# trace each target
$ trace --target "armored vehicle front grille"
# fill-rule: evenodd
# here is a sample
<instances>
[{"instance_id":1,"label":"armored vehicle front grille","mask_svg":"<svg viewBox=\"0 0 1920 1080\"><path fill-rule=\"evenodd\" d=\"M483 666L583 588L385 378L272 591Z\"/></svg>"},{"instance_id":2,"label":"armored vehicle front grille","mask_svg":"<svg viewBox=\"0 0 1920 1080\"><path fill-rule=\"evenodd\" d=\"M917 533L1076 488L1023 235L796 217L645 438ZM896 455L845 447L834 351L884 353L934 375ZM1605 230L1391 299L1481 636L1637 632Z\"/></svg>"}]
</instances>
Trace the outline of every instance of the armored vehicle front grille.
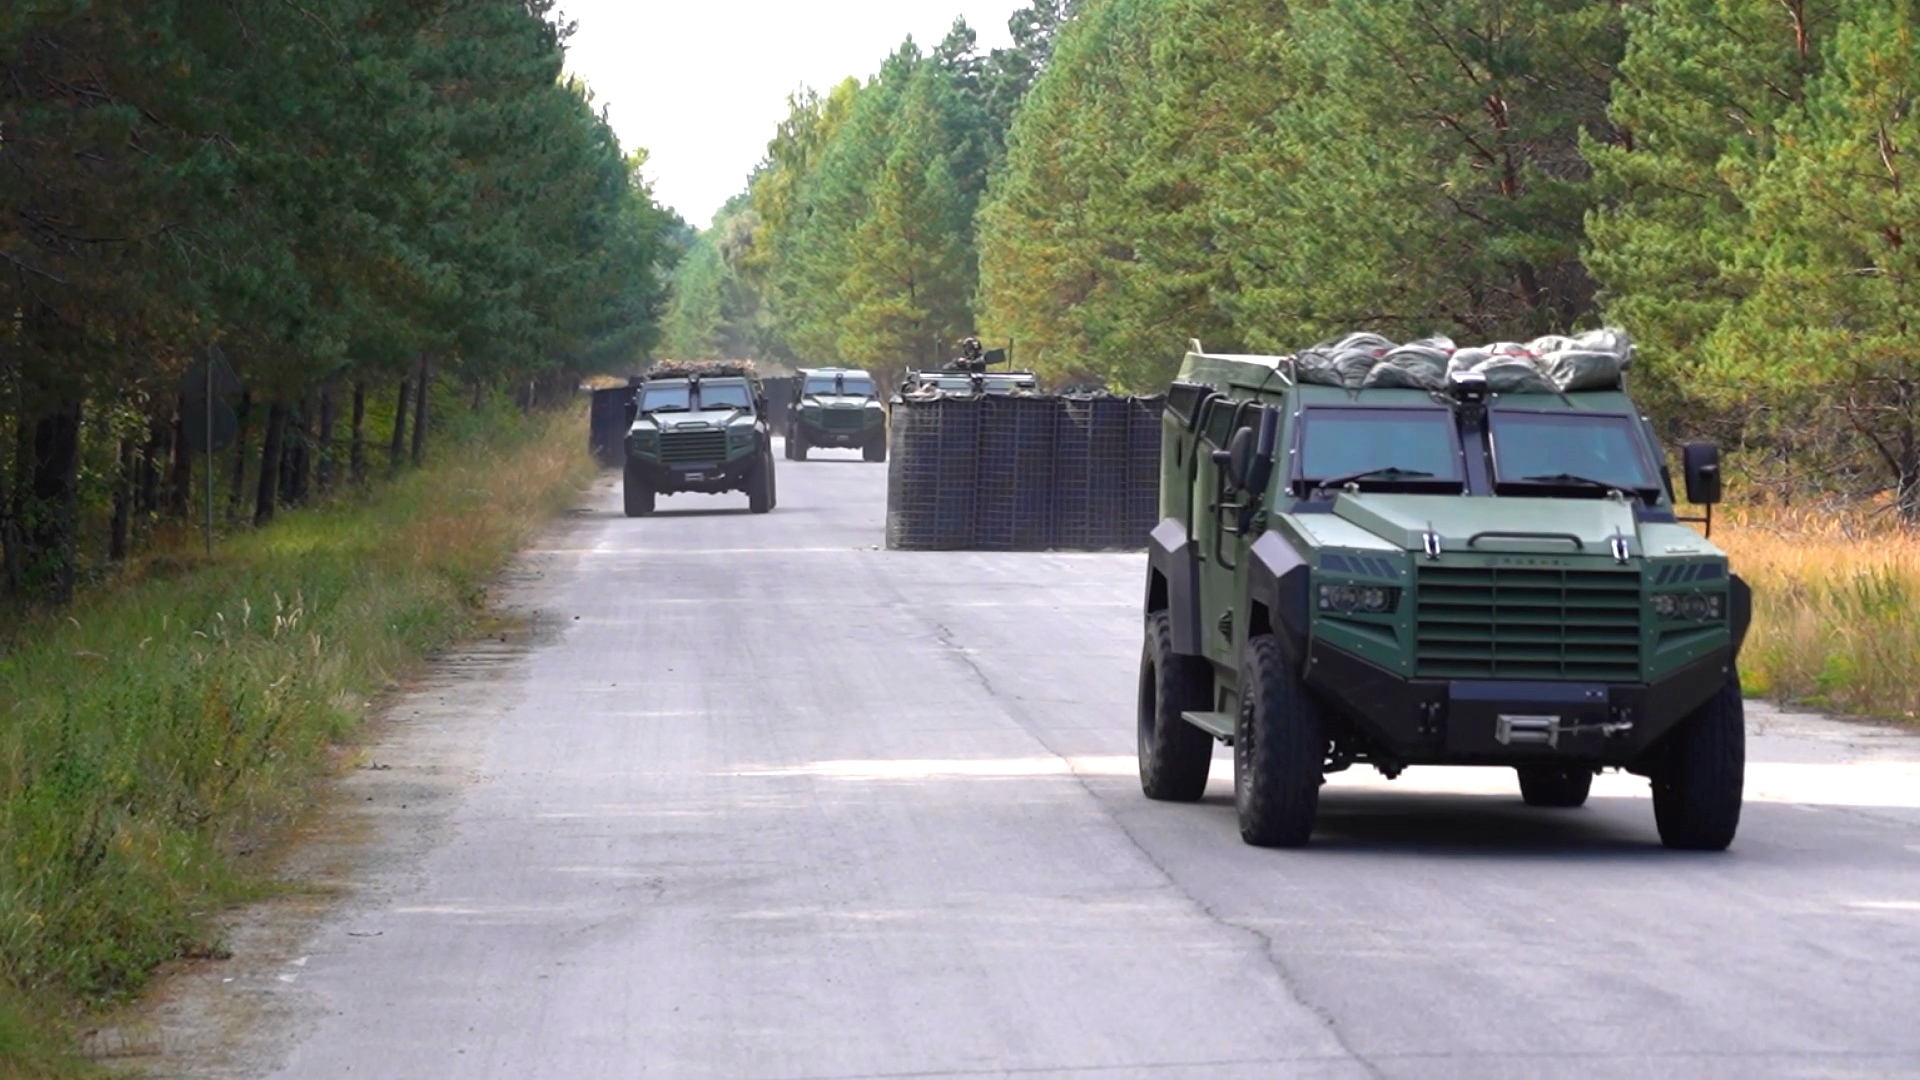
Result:
<instances>
[{"instance_id":1,"label":"armored vehicle front grille","mask_svg":"<svg viewBox=\"0 0 1920 1080\"><path fill-rule=\"evenodd\" d=\"M668 431L661 434L661 461L671 464L710 463L724 461L726 457L726 433L723 429L713 428L688 431Z\"/></svg>"},{"instance_id":2,"label":"armored vehicle front grille","mask_svg":"<svg viewBox=\"0 0 1920 1080\"><path fill-rule=\"evenodd\" d=\"M1634 681L1640 677L1641 623L1640 577L1637 570L1586 570L1527 568L1421 566L1416 577L1416 674L1427 678Z\"/></svg>"},{"instance_id":3,"label":"armored vehicle front grille","mask_svg":"<svg viewBox=\"0 0 1920 1080\"><path fill-rule=\"evenodd\" d=\"M856 408L829 408L822 411L822 426L829 429L855 430L863 426L865 409Z\"/></svg>"}]
</instances>

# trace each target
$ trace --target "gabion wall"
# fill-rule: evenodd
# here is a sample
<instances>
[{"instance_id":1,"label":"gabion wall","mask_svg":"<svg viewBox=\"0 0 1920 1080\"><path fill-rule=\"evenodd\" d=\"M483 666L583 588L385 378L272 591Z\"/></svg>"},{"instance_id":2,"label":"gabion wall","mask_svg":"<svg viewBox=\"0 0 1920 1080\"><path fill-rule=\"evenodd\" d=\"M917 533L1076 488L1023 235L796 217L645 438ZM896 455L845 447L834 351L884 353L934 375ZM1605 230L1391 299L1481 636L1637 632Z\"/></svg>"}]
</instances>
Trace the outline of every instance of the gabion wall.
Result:
<instances>
[{"instance_id":1,"label":"gabion wall","mask_svg":"<svg viewBox=\"0 0 1920 1080\"><path fill-rule=\"evenodd\" d=\"M1158 482L1163 398L985 396L896 401L893 405L887 524L887 547L902 550L1122 550L1143 548L1158 515Z\"/></svg>"}]
</instances>

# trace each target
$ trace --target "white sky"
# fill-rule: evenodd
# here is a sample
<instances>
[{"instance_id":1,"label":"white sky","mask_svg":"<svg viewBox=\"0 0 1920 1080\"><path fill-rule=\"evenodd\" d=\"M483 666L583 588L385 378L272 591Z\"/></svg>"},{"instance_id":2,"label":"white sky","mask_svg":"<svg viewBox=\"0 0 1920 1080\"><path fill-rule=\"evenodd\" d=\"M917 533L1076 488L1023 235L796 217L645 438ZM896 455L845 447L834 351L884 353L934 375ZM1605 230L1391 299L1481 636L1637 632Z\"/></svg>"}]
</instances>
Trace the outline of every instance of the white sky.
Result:
<instances>
[{"instance_id":1,"label":"white sky","mask_svg":"<svg viewBox=\"0 0 1920 1080\"><path fill-rule=\"evenodd\" d=\"M647 147L656 197L703 229L723 203L742 188L786 111L786 96L803 86L824 89L851 75L865 79L909 33L926 50L938 44L956 17L965 16L985 50L1008 43L1006 22L1023 0L562 0L563 16L579 23L570 45L569 68L589 83L626 148Z\"/></svg>"}]
</instances>

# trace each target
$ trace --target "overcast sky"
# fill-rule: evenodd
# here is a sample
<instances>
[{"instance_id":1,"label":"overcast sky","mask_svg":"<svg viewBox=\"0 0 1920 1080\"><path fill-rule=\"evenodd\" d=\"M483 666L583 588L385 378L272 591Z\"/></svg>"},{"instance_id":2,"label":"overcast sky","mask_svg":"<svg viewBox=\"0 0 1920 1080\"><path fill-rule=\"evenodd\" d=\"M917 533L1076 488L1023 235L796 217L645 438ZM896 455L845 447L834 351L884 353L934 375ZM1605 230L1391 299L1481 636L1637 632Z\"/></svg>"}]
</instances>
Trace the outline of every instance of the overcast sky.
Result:
<instances>
[{"instance_id":1,"label":"overcast sky","mask_svg":"<svg viewBox=\"0 0 1920 1080\"><path fill-rule=\"evenodd\" d=\"M866 78L909 33L926 49L941 41L956 17L965 17L986 49L1008 43L1007 18L1026 4L1021 0L562 0L563 14L579 24L570 46L569 67L590 84L627 149L646 147L651 155L647 171L659 199L702 228L728 197L741 190L786 110L786 96L804 85L823 90L850 75Z\"/></svg>"}]
</instances>

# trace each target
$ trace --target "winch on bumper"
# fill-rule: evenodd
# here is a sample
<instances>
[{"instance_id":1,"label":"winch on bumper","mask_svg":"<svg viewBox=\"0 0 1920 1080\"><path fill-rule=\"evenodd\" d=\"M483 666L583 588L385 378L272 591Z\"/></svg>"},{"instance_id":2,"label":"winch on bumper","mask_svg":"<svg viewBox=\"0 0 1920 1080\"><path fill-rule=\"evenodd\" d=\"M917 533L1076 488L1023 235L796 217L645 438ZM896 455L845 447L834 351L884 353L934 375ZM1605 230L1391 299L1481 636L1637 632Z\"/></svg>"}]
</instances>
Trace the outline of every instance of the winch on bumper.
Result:
<instances>
[{"instance_id":1,"label":"winch on bumper","mask_svg":"<svg viewBox=\"0 0 1920 1080\"><path fill-rule=\"evenodd\" d=\"M1650 684L1499 680L1434 680L1405 678L1322 641L1308 643L1305 682L1379 748L1404 764L1510 765L1537 762L1627 766L1724 685L1734 655L1731 647L1719 649Z\"/></svg>"}]
</instances>

